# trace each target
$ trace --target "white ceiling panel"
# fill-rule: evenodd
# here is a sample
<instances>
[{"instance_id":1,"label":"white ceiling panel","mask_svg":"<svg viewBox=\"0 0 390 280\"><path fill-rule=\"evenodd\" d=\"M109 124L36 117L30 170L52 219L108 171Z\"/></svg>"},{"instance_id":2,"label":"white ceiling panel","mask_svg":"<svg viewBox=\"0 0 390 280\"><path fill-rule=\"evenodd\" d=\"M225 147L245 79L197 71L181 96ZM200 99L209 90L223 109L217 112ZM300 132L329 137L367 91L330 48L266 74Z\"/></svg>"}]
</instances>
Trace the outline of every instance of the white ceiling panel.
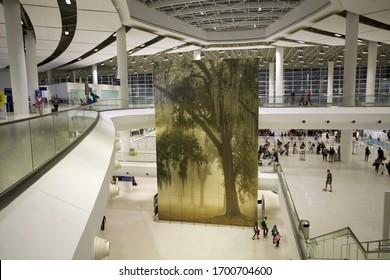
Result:
<instances>
[{"instance_id":1,"label":"white ceiling panel","mask_svg":"<svg viewBox=\"0 0 390 280\"><path fill-rule=\"evenodd\" d=\"M191 45L189 46L184 47L180 48L179 48L175 50L170 51L169 53L176 53L187 52L201 49L201 47L200 46Z\"/></svg>"},{"instance_id":2,"label":"white ceiling panel","mask_svg":"<svg viewBox=\"0 0 390 280\"><path fill-rule=\"evenodd\" d=\"M313 25L311 26L314 28L334 33L337 33L345 35L346 29L346 20L344 17L336 15L332 15L332 16L326 18L320 21ZM367 25L363 24L359 24L359 33L362 32L366 32L371 31L376 29L377 28Z\"/></svg>"},{"instance_id":3,"label":"white ceiling panel","mask_svg":"<svg viewBox=\"0 0 390 280\"><path fill-rule=\"evenodd\" d=\"M126 40L127 50L129 50L139 46L159 36L148 32L143 31L133 28L131 28L126 34Z\"/></svg>"},{"instance_id":4,"label":"white ceiling panel","mask_svg":"<svg viewBox=\"0 0 390 280\"><path fill-rule=\"evenodd\" d=\"M360 15L363 15L367 13L380 11L385 10L390 10L390 1L388 0L341 0L343 7L347 10Z\"/></svg>"},{"instance_id":5,"label":"white ceiling panel","mask_svg":"<svg viewBox=\"0 0 390 280\"><path fill-rule=\"evenodd\" d=\"M385 30L381 29L377 29L377 30L369 32L363 33L359 33L359 37L362 39L367 40L379 42L384 42L390 40L390 31Z\"/></svg>"},{"instance_id":6,"label":"white ceiling panel","mask_svg":"<svg viewBox=\"0 0 390 280\"><path fill-rule=\"evenodd\" d=\"M341 46L345 45L345 40L340 38L334 37L327 37L326 39L320 40L317 41L318 44L322 44L332 46Z\"/></svg>"},{"instance_id":7,"label":"white ceiling panel","mask_svg":"<svg viewBox=\"0 0 390 280\"><path fill-rule=\"evenodd\" d=\"M57 0L20 0L20 3L24 5L26 4L31 5L41 6L58 7L58 5Z\"/></svg>"},{"instance_id":8,"label":"white ceiling panel","mask_svg":"<svg viewBox=\"0 0 390 280\"><path fill-rule=\"evenodd\" d=\"M365 16L374 20L385 23L386 24L390 25L390 9L386 10L383 10L379 12L367 14L365 14ZM390 4L390 1L389 2Z\"/></svg>"},{"instance_id":9,"label":"white ceiling panel","mask_svg":"<svg viewBox=\"0 0 390 280\"><path fill-rule=\"evenodd\" d=\"M307 42L316 42L319 40L329 39L331 37L317 33L301 30L299 31L294 33L287 37L286 37L287 39L299 41L299 40Z\"/></svg>"},{"instance_id":10,"label":"white ceiling panel","mask_svg":"<svg viewBox=\"0 0 390 280\"><path fill-rule=\"evenodd\" d=\"M113 44L110 45L99 51L96 53L103 55L111 55L111 57L116 56L117 56L117 46Z\"/></svg>"},{"instance_id":11,"label":"white ceiling panel","mask_svg":"<svg viewBox=\"0 0 390 280\"><path fill-rule=\"evenodd\" d=\"M277 46L288 47L309 47L314 45L308 44L303 44L292 42L280 40L275 42L271 45Z\"/></svg>"},{"instance_id":12,"label":"white ceiling panel","mask_svg":"<svg viewBox=\"0 0 390 280\"><path fill-rule=\"evenodd\" d=\"M72 42L81 43L91 43L97 45L101 43L105 40L110 36L112 35L112 32L102 32L96 31L80 30L76 30L74 37L72 41Z\"/></svg>"},{"instance_id":13,"label":"white ceiling panel","mask_svg":"<svg viewBox=\"0 0 390 280\"><path fill-rule=\"evenodd\" d=\"M34 29L37 41L38 40L44 40L59 41L61 37L61 32L63 31L59 28L40 27L34 27Z\"/></svg>"},{"instance_id":14,"label":"white ceiling panel","mask_svg":"<svg viewBox=\"0 0 390 280\"><path fill-rule=\"evenodd\" d=\"M121 26L121 21L120 23L119 15L116 13L101 12L93 11L78 10L77 21L77 29L84 30L103 31L110 32L114 32L118 30Z\"/></svg>"},{"instance_id":15,"label":"white ceiling panel","mask_svg":"<svg viewBox=\"0 0 390 280\"><path fill-rule=\"evenodd\" d=\"M39 50L50 50L54 51L58 46L58 42L57 41L43 40L37 40L36 43L36 49Z\"/></svg>"},{"instance_id":16,"label":"white ceiling panel","mask_svg":"<svg viewBox=\"0 0 390 280\"><path fill-rule=\"evenodd\" d=\"M117 12L113 4L112 5L112 1L102 0L81 0L83 1L78 0L77 3L77 9L83 10L98 11Z\"/></svg>"},{"instance_id":17,"label":"white ceiling panel","mask_svg":"<svg viewBox=\"0 0 390 280\"><path fill-rule=\"evenodd\" d=\"M24 7L31 21L34 28L39 26L42 27L62 27L61 16L60 12L58 7L53 7L31 6L28 5Z\"/></svg>"},{"instance_id":18,"label":"white ceiling panel","mask_svg":"<svg viewBox=\"0 0 390 280\"><path fill-rule=\"evenodd\" d=\"M345 25L346 21L345 18L337 15L333 15L331 16L326 18L312 25L312 27L317 29L324 30L330 32L342 34L345 34Z\"/></svg>"},{"instance_id":19,"label":"white ceiling panel","mask_svg":"<svg viewBox=\"0 0 390 280\"><path fill-rule=\"evenodd\" d=\"M202 51L212 51L229 50L249 50L262 49L275 48L274 46L270 45L260 45L258 46L245 46L227 47L213 47L202 49ZM197 48L199 48L198 46Z\"/></svg>"},{"instance_id":20,"label":"white ceiling panel","mask_svg":"<svg viewBox=\"0 0 390 280\"><path fill-rule=\"evenodd\" d=\"M85 53L92 50L96 47L96 44L82 43L71 43L68 47L66 51L66 52L70 52Z\"/></svg>"},{"instance_id":21,"label":"white ceiling panel","mask_svg":"<svg viewBox=\"0 0 390 280\"><path fill-rule=\"evenodd\" d=\"M150 55L154 54L173 48L184 44L183 42L175 39L169 38L164 38L158 42L142 49L132 54L131 55L131 56Z\"/></svg>"}]
</instances>

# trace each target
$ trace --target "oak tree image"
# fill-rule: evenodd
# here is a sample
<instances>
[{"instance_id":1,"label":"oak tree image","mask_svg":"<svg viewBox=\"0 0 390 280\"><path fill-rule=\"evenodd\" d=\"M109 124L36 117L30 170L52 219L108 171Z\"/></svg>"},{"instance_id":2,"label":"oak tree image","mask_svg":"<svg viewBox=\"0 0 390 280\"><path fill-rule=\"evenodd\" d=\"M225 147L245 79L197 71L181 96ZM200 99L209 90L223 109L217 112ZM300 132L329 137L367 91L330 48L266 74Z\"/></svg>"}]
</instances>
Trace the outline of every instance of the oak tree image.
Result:
<instances>
[{"instance_id":1,"label":"oak tree image","mask_svg":"<svg viewBox=\"0 0 390 280\"><path fill-rule=\"evenodd\" d=\"M207 168L201 168L216 159L223 175L224 185L225 212L224 216L242 219L243 214L240 205L247 203L254 205L257 200L257 140L258 118L258 87L257 83L258 71L258 60L231 60L197 61L187 61L161 63L156 65L154 82L156 107L171 111L165 121L169 124L165 130L157 135L157 164L159 187L162 187L161 183L170 184L170 178L171 168L177 169L184 188L187 174L187 166L189 162L199 165L199 177L207 175ZM199 129L203 132L216 151L215 155L202 149L196 136Z\"/></svg>"}]
</instances>

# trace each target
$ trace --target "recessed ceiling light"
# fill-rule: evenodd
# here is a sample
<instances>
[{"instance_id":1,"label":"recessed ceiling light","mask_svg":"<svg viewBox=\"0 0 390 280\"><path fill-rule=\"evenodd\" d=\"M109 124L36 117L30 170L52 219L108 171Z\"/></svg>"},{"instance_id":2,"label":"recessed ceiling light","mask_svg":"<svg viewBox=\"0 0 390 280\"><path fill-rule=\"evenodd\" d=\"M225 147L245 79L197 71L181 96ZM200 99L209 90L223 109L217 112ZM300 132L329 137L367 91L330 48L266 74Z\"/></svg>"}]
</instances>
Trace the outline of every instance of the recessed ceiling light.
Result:
<instances>
[{"instance_id":1,"label":"recessed ceiling light","mask_svg":"<svg viewBox=\"0 0 390 280\"><path fill-rule=\"evenodd\" d=\"M117 35L117 33L115 33L114 32L113 37L116 37Z\"/></svg>"},{"instance_id":2,"label":"recessed ceiling light","mask_svg":"<svg viewBox=\"0 0 390 280\"><path fill-rule=\"evenodd\" d=\"M262 8L260 6L258 9L258 12L261 12L262 10Z\"/></svg>"},{"instance_id":3,"label":"recessed ceiling light","mask_svg":"<svg viewBox=\"0 0 390 280\"><path fill-rule=\"evenodd\" d=\"M199 13L202 15L206 14L202 11Z\"/></svg>"},{"instance_id":4,"label":"recessed ceiling light","mask_svg":"<svg viewBox=\"0 0 390 280\"><path fill-rule=\"evenodd\" d=\"M141 48L145 47L145 44L143 44L140 46Z\"/></svg>"},{"instance_id":5,"label":"recessed ceiling light","mask_svg":"<svg viewBox=\"0 0 390 280\"><path fill-rule=\"evenodd\" d=\"M368 54L368 52L366 51L361 52L364 54Z\"/></svg>"},{"instance_id":6,"label":"recessed ceiling light","mask_svg":"<svg viewBox=\"0 0 390 280\"><path fill-rule=\"evenodd\" d=\"M97 52L98 50L98 48L95 48L94 51Z\"/></svg>"},{"instance_id":7,"label":"recessed ceiling light","mask_svg":"<svg viewBox=\"0 0 390 280\"><path fill-rule=\"evenodd\" d=\"M104 64L104 62L100 64L103 66Z\"/></svg>"},{"instance_id":8,"label":"recessed ceiling light","mask_svg":"<svg viewBox=\"0 0 390 280\"><path fill-rule=\"evenodd\" d=\"M213 29L216 30L218 28L214 26Z\"/></svg>"},{"instance_id":9,"label":"recessed ceiling light","mask_svg":"<svg viewBox=\"0 0 390 280\"><path fill-rule=\"evenodd\" d=\"M334 36L338 37L342 37L343 36L337 33L335 33Z\"/></svg>"},{"instance_id":10,"label":"recessed ceiling light","mask_svg":"<svg viewBox=\"0 0 390 280\"><path fill-rule=\"evenodd\" d=\"M71 0L65 0L66 4L70 5L71 4Z\"/></svg>"},{"instance_id":11,"label":"recessed ceiling light","mask_svg":"<svg viewBox=\"0 0 390 280\"><path fill-rule=\"evenodd\" d=\"M81 60L81 58L78 58L78 60Z\"/></svg>"},{"instance_id":12,"label":"recessed ceiling light","mask_svg":"<svg viewBox=\"0 0 390 280\"><path fill-rule=\"evenodd\" d=\"M304 44L306 42L301 40L300 40L298 41L300 44Z\"/></svg>"}]
</instances>

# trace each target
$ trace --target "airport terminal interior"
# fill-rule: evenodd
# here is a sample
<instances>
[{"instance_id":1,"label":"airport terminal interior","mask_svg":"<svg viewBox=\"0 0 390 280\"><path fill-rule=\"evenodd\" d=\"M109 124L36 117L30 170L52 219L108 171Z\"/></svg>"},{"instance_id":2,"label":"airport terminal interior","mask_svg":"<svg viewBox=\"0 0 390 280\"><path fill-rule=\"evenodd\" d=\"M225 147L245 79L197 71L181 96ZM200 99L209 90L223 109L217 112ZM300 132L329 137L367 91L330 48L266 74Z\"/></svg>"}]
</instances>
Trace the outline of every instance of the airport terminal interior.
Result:
<instances>
[{"instance_id":1,"label":"airport terminal interior","mask_svg":"<svg viewBox=\"0 0 390 280\"><path fill-rule=\"evenodd\" d=\"M115 260L226 260L390 259L390 2L386 0L246 0L199 1L120 0L3 0L0 6L0 87L0 206L0 259ZM264 237L261 221L267 216L269 233ZM275 225L281 240L277 244L270 231ZM255 221L260 225L258 238L253 230ZM328 183L328 172L332 175L330 189Z\"/></svg>"}]
</instances>

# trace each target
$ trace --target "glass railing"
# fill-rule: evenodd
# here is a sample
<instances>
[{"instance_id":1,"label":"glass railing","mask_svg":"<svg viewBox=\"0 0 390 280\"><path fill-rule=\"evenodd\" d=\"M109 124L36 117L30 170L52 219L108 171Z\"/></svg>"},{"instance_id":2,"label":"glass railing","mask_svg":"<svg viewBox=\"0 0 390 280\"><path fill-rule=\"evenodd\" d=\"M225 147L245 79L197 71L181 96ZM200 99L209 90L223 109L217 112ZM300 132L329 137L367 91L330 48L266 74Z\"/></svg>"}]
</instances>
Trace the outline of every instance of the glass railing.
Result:
<instances>
[{"instance_id":1,"label":"glass railing","mask_svg":"<svg viewBox=\"0 0 390 280\"><path fill-rule=\"evenodd\" d=\"M313 95L309 102L305 95L302 100L300 96L291 97L290 95L278 96L259 96L259 106L262 107L328 107L332 106L349 107L358 107L362 106L367 107L379 107L390 106L390 94L383 95L371 96L356 96L350 97L339 95L328 96L324 95Z\"/></svg>"},{"instance_id":2,"label":"glass railing","mask_svg":"<svg viewBox=\"0 0 390 280\"><path fill-rule=\"evenodd\" d=\"M20 184L27 178L58 155L62 151L69 147L73 142L88 131L98 119L99 111L123 109L136 108L154 108L154 99L151 97L134 97L129 100L119 99L101 99L96 103L75 108L23 119L0 123L0 154L2 158L0 162L0 208L4 207L5 203L4 200L9 201L10 192L15 192L16 187L20 187ZM148 161L155 160L155 153L143 153L135 158L139 160Z\"/></svg>"},{"instance_id":3,"label":"glass railing","mask_svg":"<svg viewBox=\"0 0 390 280\"><path fill-rule=\"evenodd\" d=\"M294 237L301 259L336 259L361 260L372 259L379 260L390 259L390 239L366 242L360 242L356 237L349 227L344 228L333 232L309 239L308 234L305 230L304 222L299 217L297 212L281 165L273 165L273 171L277 173L280 181L280 188L283 194L284 201L288 214Z\"/></svg>"},{"instance_id":4,"label":"glass railing","mask_svg":"<svg viewBox=\"0 0 390 280\"><path fill-rule=\"evenodd\" d=\"M154 98L152 97L129 97L128 106L124 106L123 102L128 102L122 99L99 99L98 102L93 104L93 109L100 111L107 110L125 109L132 108L154 108Z\"/></svg>"},{"instance_id":5,"label":"glass railing","mask_svg":"<svg viewBox=\"0 0 390 280\"><path fill-rule=\"evenodd\" d=\"M275 163L274 167L274 171L278 174L280 185L280 190L282 191L283 195L284 202L286 206L289 217L290 223L292 228L294 240L297 245L299 256L300 254L300 259L308 259L307 250L306 237L304 231L301 220L300 220L291 194L281 165L276 165Z\"/></svg>"},{"instance_id":6,"label":"glass railing","mask_svg":"<svg viewBox=\"0 0 390 280\"><path fill-rule=\"evenodd\" d=\"M310 259L334 259L341 260L339 259L352 260L365 260L367 255L364 249L356 237L348 227L343 229L333 232L308 240L308 255Z\"/></svg>"},{"instance_id":7,"label":"glass railing","mask_svg":"<svg viewBox=\"0 0 390 280\"><path fill-rule=\"evenodd\" d=\"M3 123L0 124L0 154L2 159L0 163L1 176L0 177L0 199L24 178L28 176L47 163L87 131L97 120L98 116L98 112L91 110L91 106L84 106L68 110L56 112L51 114Z\"/></svg>"}]
</instances>

